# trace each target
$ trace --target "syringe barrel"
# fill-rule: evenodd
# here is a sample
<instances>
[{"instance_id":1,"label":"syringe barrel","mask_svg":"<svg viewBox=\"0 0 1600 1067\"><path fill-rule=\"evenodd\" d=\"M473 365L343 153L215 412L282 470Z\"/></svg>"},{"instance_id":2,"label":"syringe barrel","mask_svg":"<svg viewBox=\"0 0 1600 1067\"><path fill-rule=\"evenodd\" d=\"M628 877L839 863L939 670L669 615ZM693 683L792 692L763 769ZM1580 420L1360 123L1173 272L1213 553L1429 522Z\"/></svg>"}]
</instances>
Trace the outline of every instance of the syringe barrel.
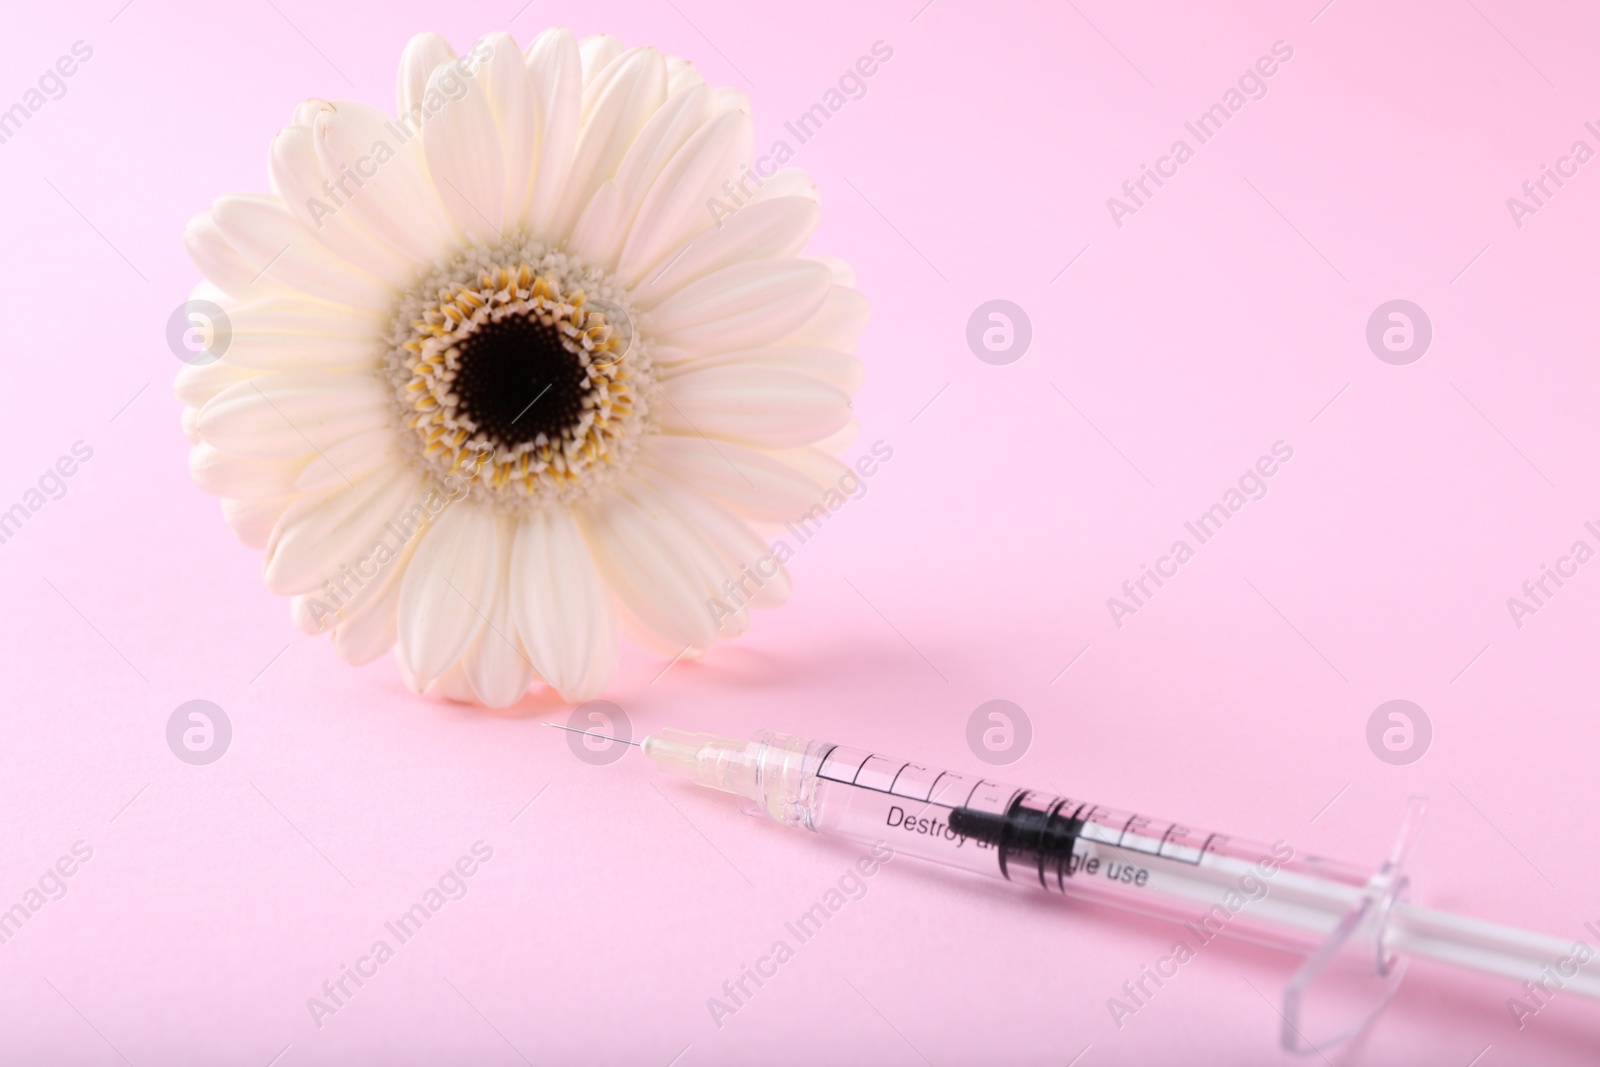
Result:
<instances>
[{"instance_id":1,"label":"syringe barrel","mask_svg":"<svg viewBox=\"0 0 1600 1067\"><path fill-rule=\"evenodd\" d=\"M1221 933L1305 954L1318 946L1362 895L1370 874L1351 865L1300 854L1283 840L1267 845L1069 797L771 731L763 731L751 742L757 807L773 820L867 843L885 842L896 851L1027 886L1188 924L1192 939L1203 943Z\"/></svg>"},{"instance_id":2,"label":"syringe barrel","mask_svg":"<svg viewBox=\"0 0 1600 1067\"><path fill-rule=\"evenodd\" d=\"M749 741L664 729L641 742L644 753L667 771L745 798L754 811L781 823L871 844L1010 882L1182 923L1171 954L1154 964L1159 973L1222 933L1307 956L1284 990L1283 1047L1303 1052L1327 1047L1360 1031L1392 997L1404 970L1402 952L1600 997L1600 979L1574 971L1596 956L1588 945L1422 909L1410 903L1408 867L1426 804L1413 797L1388 858L1372 870L1301 853L1282 840L1268 845L1060 795L773 731L762 731Z\"/></svg>"}]
</instances>

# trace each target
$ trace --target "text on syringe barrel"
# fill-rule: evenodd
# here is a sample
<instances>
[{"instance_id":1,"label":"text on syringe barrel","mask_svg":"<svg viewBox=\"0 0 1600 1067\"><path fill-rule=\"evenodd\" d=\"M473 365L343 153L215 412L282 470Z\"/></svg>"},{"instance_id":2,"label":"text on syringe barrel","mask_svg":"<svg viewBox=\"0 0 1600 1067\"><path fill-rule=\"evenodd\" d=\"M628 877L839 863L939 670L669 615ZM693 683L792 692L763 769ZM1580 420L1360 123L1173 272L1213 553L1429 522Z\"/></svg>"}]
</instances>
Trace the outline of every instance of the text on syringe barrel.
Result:
<instances>
[{"instance_id":1,"label":"text on syringe barrel","mask_svg":"<svg viewBox=\"0 0 1600 1067\"><path fill-rule=\"evenodd\" d=\"M1304 952L1317 945L1360 896L1368 874L1348 864L1298 854L1284 842L1266 845L1072 798L921 765L861 750L818 744L809 762L815 769L802 800L810 829L869 842L884 841L900 852L1073 897L1089 899L1172 920L1203 923L1201 928Z\"/></svg>"}]
</instances>

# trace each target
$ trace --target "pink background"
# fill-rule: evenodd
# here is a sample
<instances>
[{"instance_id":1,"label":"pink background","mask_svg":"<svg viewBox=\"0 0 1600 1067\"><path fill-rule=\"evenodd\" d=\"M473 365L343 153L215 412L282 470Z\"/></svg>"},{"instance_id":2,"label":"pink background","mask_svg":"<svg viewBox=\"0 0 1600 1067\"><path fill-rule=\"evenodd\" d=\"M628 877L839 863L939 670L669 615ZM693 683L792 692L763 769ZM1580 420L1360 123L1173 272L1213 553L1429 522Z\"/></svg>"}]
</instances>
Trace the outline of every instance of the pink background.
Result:
<instances>
[{"instance_id":1,"label":"pink background","mask_svg":"<svg viewBox=\"0 0 1600 1067\"><path fill-rule=\"evenodd\" d=\"M95 455L0 553L7 725L0 751L0 908L82 839L94 856L0 953L0 1061L79 1063L906 1063L1274 1063L1286 957L1221 943L1207 948L1119 1031L1105 1001L1171 946L1172 928L897 861L720 1030L705 1004L842 875L858 851L745 818L725 799L659 780L638 756L593 768L537 722L568 711L544 694L497 714L412 697L387 659L359 671L300 634L188 473L163 326L196 277L178 242L183 223L221 192L266 188L266 147L303 96L350 96L392 108L395 64L410 34L436 28L459 46L508 25L522 43L551 23L657 45L750 95L763 148L881 38L895 56L795 159L822 187L826 219L811 249L852 261L875 316L863 340L862 443L889 442L895 457L794 561L795 599L701 662L672 666L632 649L611 691L640 734L667 724L743 735L763 724L976 771L965 723L983 700L1015 700L1034 723L1032 749L998 776L1368 864L1381 858L1410 792L1432 798L1422 871L1432 904L1576 938L1600 918L1595 633L1600 563L1591 563L1519 630L1504 603L1600 518L1600 373L1596 359L1600 162L1592 162L1519 230L1504 203L1600 118L1599 17L1584 5L1477 0L1194 5L879 3L572 2L356 5L304 0L218 4L102 0L8 10L6 107L79 38L95 55L0 152L0 271L10 298L0 506L10 506L79 438ZM1336 1063L1593 1063L1600 1008L1569 993L1517 1030L1505 1005L1513 985L1418 964L1386 1016ZM1104 603L1280 438L1295 456L1227 528L1119 630ZM478 839L495 852L454 901L319 1030L305 1004ZM1295 58L1141 210L1115 228L1104 203L1281 38ZM1363 340L1371 310L1395 297L1420 303L1435 325L1432 349L1410 367L1380 363ZM1415 700L1433 721L1432 750L1410 767L1380 763L1364 740L1368 715L1391 698ZM235 738L220 763L191 768L166 748L167 717L195 697L226 708ZM1033 347L1009 367L980 363L963 340L971 310L1000 297L1032 317Z\"/></svg>"}]
</instances>

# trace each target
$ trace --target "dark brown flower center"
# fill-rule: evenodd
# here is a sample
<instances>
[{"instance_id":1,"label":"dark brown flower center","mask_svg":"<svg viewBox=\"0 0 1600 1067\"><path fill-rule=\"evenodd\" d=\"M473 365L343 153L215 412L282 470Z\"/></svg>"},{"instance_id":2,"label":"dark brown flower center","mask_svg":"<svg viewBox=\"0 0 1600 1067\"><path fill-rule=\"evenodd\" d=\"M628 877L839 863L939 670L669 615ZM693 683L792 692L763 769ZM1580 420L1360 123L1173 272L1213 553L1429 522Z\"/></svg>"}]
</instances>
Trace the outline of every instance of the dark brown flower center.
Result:
<instances>
[{"instance_id":1,"label":"dark brown flower center","mask_svg":"<svg viewBox=\"0 0 1600 1067\"><path fill-rule=\"evenodd\" d=\"M519 444L560 440L579 424L591 386L589 375L578 356L564 344L557 325L524 313L485 323L456 346L459 363L454 382L460 415L498 448L509 449Z\"/></svg>"}]
</instances>

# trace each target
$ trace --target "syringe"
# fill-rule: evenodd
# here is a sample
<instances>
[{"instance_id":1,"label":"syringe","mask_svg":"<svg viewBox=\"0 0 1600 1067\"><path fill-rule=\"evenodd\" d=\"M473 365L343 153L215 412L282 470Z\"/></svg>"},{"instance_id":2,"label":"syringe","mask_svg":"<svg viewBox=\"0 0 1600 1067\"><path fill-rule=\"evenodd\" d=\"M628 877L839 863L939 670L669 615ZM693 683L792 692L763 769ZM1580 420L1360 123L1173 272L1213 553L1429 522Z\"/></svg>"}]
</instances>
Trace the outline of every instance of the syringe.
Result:
<instances>
[{"instance_id":1,"label":"syringe","mask_svg":"<svg viewBox=\"0 0 1600 1067\"><path fill-rule=\"evenodd\" d=\"M1447 913L1411 903L1406 864L1420 832L1424 803L1413 797L1390 857L1375 871L1299 852L1284 841L1266 845L1120 810L767 729L748 741L666 728L636 743L658 766L694 782L743 797L748 811L784 824L867 843L993 877L1184 924L1189 938L1203 944L1221 933L1308 957L1284 990L1282 1044L1291 1051L1316 1052L1360 1032L1393 997L1408 957L1422 957L1517 980L1544 997L1561 990L1600 998L1600 975L1583 969L1596 955L1590 945Z\"/></svg>"}]
</instances>

